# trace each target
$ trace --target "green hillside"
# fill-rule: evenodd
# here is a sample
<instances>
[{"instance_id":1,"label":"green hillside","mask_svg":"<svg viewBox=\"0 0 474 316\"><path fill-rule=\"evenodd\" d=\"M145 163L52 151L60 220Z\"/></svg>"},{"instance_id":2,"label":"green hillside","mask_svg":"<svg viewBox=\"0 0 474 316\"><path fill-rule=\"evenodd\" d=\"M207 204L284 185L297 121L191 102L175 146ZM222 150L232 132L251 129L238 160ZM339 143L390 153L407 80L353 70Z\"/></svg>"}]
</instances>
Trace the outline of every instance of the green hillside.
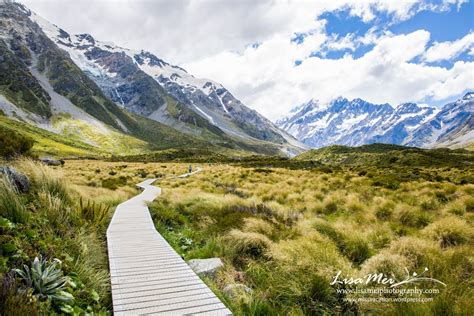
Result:
<instances>
[{"instance_id":1,"label":"green hillside","mask_svg":"<svg viewBox=\"0 0 474 316\"><path fill-rule=\"evenodd\" d=\"M295 160L312 161L316 161L325 164L343 166L369 166L383 168L390 168L396 166L427 167L442 166L460 167L474 165L474 153L470 151L462 149L451 150L443 148L437 149L425 149L387 144L371 144L358 147L352 147L336 145L326 147L318 149L310 150L294 158Z\"/></svg>"},{"instance_id":2,"label":"green hillside","mask_svg":"<svg viewBox=\"0 0 474 316\"><path fill-rule=\"evenodd\" d=\"M60 157L81 156L98 156L106 154L98 148L91 145L56 134L36 127L29 124L10 119L0 115L0 133L8 135L15 132L27 137L34 141L32 152L37 155L56 156Z\"/></svg>"}]
</instances>

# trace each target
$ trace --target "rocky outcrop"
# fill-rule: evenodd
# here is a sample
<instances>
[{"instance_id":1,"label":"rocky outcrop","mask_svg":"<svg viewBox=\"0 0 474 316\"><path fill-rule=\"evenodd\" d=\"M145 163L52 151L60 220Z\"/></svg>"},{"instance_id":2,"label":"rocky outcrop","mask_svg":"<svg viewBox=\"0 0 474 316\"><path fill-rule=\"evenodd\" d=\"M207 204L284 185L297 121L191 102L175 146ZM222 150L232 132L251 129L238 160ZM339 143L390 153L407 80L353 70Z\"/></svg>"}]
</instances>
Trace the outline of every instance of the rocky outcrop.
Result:
<instances>
[{"instance_id":1,"label":"rocky outcrop","mask_svg":"<svg viewBox=\"0 0 474 316\"><path fill-rule=\"evenodd\" d=\"M39 160L43 163L47 165L54 166L61 166L65 164L65 161L63 160L57 160L49 158L40 158Z\"/></svg>"},{"instance_id":2,"label":"rocky outcrop","mask_svg":"<svg viewBox=\"0 0 474 316\"><path fill-rule=\"evenodd\" d=\"M15 168L6 166L4 167L0 167L0 175L4 175L12 184L18 191L24 193L29 192L30 188L30 183L29 178L25 175L17 171Z\"/></svg>"}]
</instances>

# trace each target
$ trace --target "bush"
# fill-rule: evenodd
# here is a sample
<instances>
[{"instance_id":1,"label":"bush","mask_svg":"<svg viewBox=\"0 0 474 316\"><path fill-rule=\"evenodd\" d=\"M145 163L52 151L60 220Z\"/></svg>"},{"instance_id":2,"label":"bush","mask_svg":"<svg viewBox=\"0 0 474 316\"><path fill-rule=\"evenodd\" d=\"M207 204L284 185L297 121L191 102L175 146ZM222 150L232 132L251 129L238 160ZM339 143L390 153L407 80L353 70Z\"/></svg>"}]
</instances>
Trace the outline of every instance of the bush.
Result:
<instances>
[{"instance_id":1,"label":"bush","mask_svg":"<svg viewBox=\"0 0 474 316\"><path fill-rule=\"evenodd\" d=\"M148 171L142 169L138 171L137 175L141 177L142 178L146 178L148 175L149 174Z\"/></svg>"},{"instance_id":2,"label":"bush","mask_svg":"<svg viewBox=\"0 0 474 316\"><path fill-rule=\"evenodd\" d=\"M19 285L15 278L13 270L12 272L5 274L0 281L0 315L30 315L34 316L39 315L37 305L38 307L38 303L36 297L32 295L31 290L27 291L19 291Z\"/></svg>"},{"instance_id":3,"label":"bush","mask_svg":"<svg viewBox=\"0 0 474 316\"><path fill-rule=\"evenodd\" d=\"M102 187L107 188L112 190L116 190L118 188L126 185L128 181L129 178L124 176L121 176L117 178L107 178L102 180Z\"/></svg>"},{"instance_id":4,"label":"bush","mask_svg":"<svg viewBox=\"0 0 474 316\"><path fill-rule=\"evenodd\" d=\"M8 158L21 155L28 155L34 144L34 141L30 138L22 135L12 130L6 129L0 125L0 156Z\"/></svg>"}]
</instances>

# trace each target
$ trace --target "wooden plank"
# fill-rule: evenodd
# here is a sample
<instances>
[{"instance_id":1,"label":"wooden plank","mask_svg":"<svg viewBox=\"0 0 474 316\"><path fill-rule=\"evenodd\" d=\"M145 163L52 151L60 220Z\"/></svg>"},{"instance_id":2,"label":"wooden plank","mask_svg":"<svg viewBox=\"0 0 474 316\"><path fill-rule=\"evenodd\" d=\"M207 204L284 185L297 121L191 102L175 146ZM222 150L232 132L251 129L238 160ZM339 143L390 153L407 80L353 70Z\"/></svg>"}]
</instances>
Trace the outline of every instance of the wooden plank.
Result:
<instances>
[{"instance_id":1,"label":"wooden plank","mask_svg":"<svg viewBox=\"0 0 474 316\"><path fill-rule=\"evenodd\" d=\"M116 210L107 231L107 238L111 276L113 309L115 315L143 315L148 314L171 315L233 315L226 307L173 249L156 230L148 209L146 203L152 200L161 193L161 189L152 185L155 179L150 179L136 185L144 189L142 193L119 205ZM178 176L182 178L202 171L199 169L192 173Z\"/></svg>"}]
</instances>

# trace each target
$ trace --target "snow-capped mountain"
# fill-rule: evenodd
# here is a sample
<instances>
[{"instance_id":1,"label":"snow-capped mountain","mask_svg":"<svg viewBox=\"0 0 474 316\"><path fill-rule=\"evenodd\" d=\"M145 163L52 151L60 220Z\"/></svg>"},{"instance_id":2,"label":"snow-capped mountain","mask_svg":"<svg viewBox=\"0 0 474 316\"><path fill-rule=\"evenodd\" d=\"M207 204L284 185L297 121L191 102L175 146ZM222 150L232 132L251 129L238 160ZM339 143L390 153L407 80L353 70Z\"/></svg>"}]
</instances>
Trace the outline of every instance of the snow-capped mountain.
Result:
<instances>
[{"instance_id":1,"label":"snow-capped mountain","mask_svg":"<svg viewBox=\"0 0 474 316\"><path fill-rule=\"evenodd\" d=\"M197 79L180 67L174 66L145 51L133 51L105 42L98 41L88 34L71 35L32 12L24 5L11 1L0 0L0 114L60 134L67 134L95 146L101 146L97 141L110 135L127 135L133 137L144 146L148 145L152 148L166 148L188 144L217 150L226 149L258 153L295 155L302 151L303 145L256 112L246 107L221 85L210 80Z\"/></svg>"},{"instance_id":2,"label":"snow-capped mountain","mask_svg":"<svg viewBox=\"0 0 474 316\"><path fill-rule=\"evenodd\" d=\"M431 119L426 122L413 131L409 137L405 140L404 144L412 146L425 147L450 147L455 148L465 146L474 142L474 93L470 92L465 94L463 98L455 102L447 104Z\"/></svg>"},{"instance_id":3,"label":"snow-capped mountain","mask_svg":"<svg viewBox=\"0 0 474 316\"><path fill-rule=\"evenodd\" d=\"M196 78L180 67L172 65L146 51L135 51L97 40L88 34L71 35L32 12L31 17L54 43L67 52L76 65L84 71L102 90L107 96L117 104L132 112L145 116L186 133L203 136L203 133L224 134L234 137L267 141L277 144L304 147L302 144L259 114L245 106L220 84L210 80Z\"/></svg>"},{"instance_id":4,"label":"snow-capped mountain","mask_svg":"<svg viewBox=\"0 0 474 316\"><path fill-rule=\"evenodd\" d=\"M354 146L379 142L381 143L402 144L416 128L433 118L439 112L436 108L425 106L420 106L413 103L406 103L393 107L388 104L373 104L360 99L350 100L340 97L326 105L322 105L313 100L296 108L289 116L277 122L278 126L287 131L301 141L309 146L316 148L334 144Z\"/></svg>"}]
</instances>

